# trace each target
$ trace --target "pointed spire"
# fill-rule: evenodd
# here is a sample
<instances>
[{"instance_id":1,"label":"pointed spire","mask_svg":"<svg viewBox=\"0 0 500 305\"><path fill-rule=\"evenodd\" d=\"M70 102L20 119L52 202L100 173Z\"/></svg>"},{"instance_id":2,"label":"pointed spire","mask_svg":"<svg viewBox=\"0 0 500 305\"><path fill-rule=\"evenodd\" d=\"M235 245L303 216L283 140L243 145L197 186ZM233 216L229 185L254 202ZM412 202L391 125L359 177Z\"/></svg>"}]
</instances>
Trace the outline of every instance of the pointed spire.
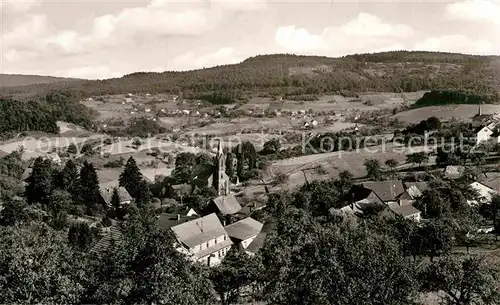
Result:
<instances>
[{"instance_id":1,"label":"pointed spire","mask_svg":"<svg viewBox=\"0 0 500 305\"><path fill-rule=\"evenodd\" d=\"M482 102L479 102L478 111L478 116L481 116L482 114L481 106Z\"/></svg>"},{"instance_id":2,"label":"pointed spire","mask_svg":"<svg viewBox=\"0 0 500 305\"><path fill-rule=\"evenodd\" d=\"M222 145L222 141L220 138L218 141L218 148L217 152L218 156L221 156L223 153Z\"/></svg>"}]
</instances>

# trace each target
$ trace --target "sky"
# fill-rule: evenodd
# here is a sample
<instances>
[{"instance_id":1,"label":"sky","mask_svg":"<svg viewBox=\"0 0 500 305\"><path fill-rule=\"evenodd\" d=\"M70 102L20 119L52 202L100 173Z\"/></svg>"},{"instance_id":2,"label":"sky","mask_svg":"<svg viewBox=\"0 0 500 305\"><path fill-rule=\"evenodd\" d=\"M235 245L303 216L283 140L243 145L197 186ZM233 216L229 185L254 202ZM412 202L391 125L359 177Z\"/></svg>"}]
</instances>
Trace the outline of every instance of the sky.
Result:
<instances>
[{"instance_id":1,"label":"sky","mask_svg":"<svg viewBox=\"0 0 500 305\"><path fill-rule=\"evenodd\" d=\"M325 0L308 1L288 0L104 0L0 0L0 26L1 42L0 73L46 75L95 79L118 77L132 72L186 70L240 62L247 58L260 54L289 53L337 57L349 54L397 50L419 50L491 55L500 55L500 0L434 1L427 0L413 1L347 1Z\"/></svg>"}]
</instances>

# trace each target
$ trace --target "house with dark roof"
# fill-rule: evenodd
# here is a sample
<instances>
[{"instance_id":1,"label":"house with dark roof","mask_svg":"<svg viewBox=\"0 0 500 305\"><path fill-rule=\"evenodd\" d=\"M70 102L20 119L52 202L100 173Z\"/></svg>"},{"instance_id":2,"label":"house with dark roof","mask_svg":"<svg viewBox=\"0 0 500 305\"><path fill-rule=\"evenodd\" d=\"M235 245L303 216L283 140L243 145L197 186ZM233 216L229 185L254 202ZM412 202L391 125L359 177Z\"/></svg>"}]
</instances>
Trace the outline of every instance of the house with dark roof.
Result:
<instances>
[{"instance_id":1,"label":"house with dark roof","mask_svg":"<svg viewBox=\"0 0 500 305\"><path fill-rule=\"evenodd\" d=\"M251 244L261 231L263 227L263 224L249 217L242 220L236 222L225 227L226 232L233 242L233 243L238 245L243 251L246 251L246 248Z\"/></svg>"},{"instance_id":2,"label":"house with dark roof","mask_svg":"<svg viewBox=\"0 0 500 305\"><path fill-rule=\"evenodd\" d=\"M173 227L186 222L199 218L199 216L197 215L185 215L177 213L163 213L158 216L158 218L157 222L160 227L164 229L170 229Z\"/></svg>"},{"instance_id":3,"label":"house with dark roof","mask_svg":"<svg viewBox=\"0 0 500 305\"><path fill-rule=\"evenodd\" d=\"M211 199L209 203L205 209L204 214L216 213L222 216L233 215L239 212L242 208L237 198L233 195L226 196L220 196L216 198Z\"/></svg>"},{"instance_id":4,"label":"house with dark roof","mask_svg":"<svg viewBox=\"0 0 500 305\"><path fill-rule=\"evenodd\" d=\"M171 229L177 241L175 246L178 251L185 254L194 261L210 266L216 266L221 262L233 244L227 233L216 214L214 213L209 215L194 219L171 227Z\"/></svg>"},{"instance_id":5,"label":"house with dark roof","mask_svg":"<svg viewBox=\"0 0 500 305\"><path fill-rule=\"evenodd\" d=\"M341 209L341 212L349 214L355 214L363 213L364 208L374 204L382 204L387 207L395 214L407 218L411 218L420 221L421 216L421 212L412 205L421 194L420 190L411 184L407 189L400 180L393 180L391 181L374 181L364 182L358 185L353 186L351 191L352 195L352 199L350 205Z\"/></svg>"},{"instance_id":6,"label":"house with dark roof","mask_svg":"<svg viewBox=\"0 0 500 305\"><path fill-rule=\"evenodd\" d=\"M468 205L478 205L482 203L487 203L485 204L491 203L492 199L492 197L498 193L494 188L488 185L484 182L475 181L468 185L472 188L472 189L476 191L479 196L476 200L467 200Z\"/></svg>"},{"instance_id":7,"label":"house with dark roof","mask_svg":"<svg viewBox=\"0 0 500 305\"><path fill-rule=\"evenodd\" d=\"M108 182L110 183L104 183L99 185L100 190L100 194L101 200L109 206L111 205L112 198L115 187L118 191L118 193L120 200L120 204L123 205L127 205L131 203L132 199L131 195L128 192L124 187L120 187L120 186L113 182Z\"/></svg>"},{"instance_id":8,"label":"house with dark roof","mask_svg":"<svg viewBox=\"0 0 500 305\"><path fill-rule=\"evenodd\" d=\"M123 236L119 229L115 227L110 227L108 228L103 228L101 234L102 236L100 240L90 249L90 253L97 256L97 257L101 257L120 248L124 242Z\"/></svg>"}]
</instances>

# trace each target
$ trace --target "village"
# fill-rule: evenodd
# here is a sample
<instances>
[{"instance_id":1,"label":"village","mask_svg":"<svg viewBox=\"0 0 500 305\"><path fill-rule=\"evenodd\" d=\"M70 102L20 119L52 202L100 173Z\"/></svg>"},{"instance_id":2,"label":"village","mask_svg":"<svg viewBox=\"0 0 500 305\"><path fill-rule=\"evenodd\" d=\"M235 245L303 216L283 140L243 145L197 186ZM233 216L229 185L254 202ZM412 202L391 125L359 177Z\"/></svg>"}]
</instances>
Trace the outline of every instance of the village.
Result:
<instances>
[{"instance_id":1,"label":"village","mask_svg":"<svg viewBox=\"0 0 500 305\"><path fill-rule=\"evenodd\" d=\"M347 217L361 217L373 204L384 207L384 213L412 220L417 223L427 221L415 204L429 188L430 180L407 180L413 169L417 174L427 167L429 172L449 180L466 178L468 186L477 192L477 197L466 202L471 206L477 207L491 203L493 197L500 192L500 175L496 172L471 175L469 168L477 164L456 162L439 169L437 165L436 147L423 147L423 152L383 156L379 163L385 162L389 169L377 169L391 173L388 181L370 180L369 166L365 162L360 173L355 168L361 164L326 153L312 156L320 159L303 163L298 159L310 156L292 158L294 166L278 166L289 159L267 163L256 176L242 183L240 177L225 167L238 168L237 161L234 157L235 149L241 149L241 144L224 141L221 135L237 135L234 131L221 131L218 136L210 135L211 142L200 145L161 140L161 135L148 139L120 137L111 138L104 133L106 124L95 130L99 133L91 134L77 127L61 123L62 134L48 143L55 146L42 152L39 147L34 149L13 141L3 145L0 156L4 157L15 151L21 151L23 160L31 162L21 177L24 182L31 176L34 159L38 157L49 160L54 166L62 168L68 160L84 158L96 165L101 201L111 209L114 191L116 189L122 207L133 205L136 200L119 181L126 158L138 161L140 175L147 184L163 186L160 199L155 198L152 204L157 213L157 226L171 231L176 237L175 249L187 255L194 261L209 266L217 266L232 247L252 257L263 247L272 222L264 213L269 194L311 183L316 179L323 180L342 173L341 168L334 165L339 162L345 164L344 171L352 171L356 181L348 191L344 206L329 209L331 215L341 214ZM475 137L470 150L488 148L494 154L496 145L500 143L499 125L500 117L496 114L483 114L479 103L476 113L467 124ZM311 110L285 111L274 110L271 117L281 116L286 117L291 121L300 120L304 123L292 128L294 133L306 129L310 134L314 129L342 123L343 115L332 121L320 120L326 126L318 126L318 114ZM100 237L91 250L95 253L109 251L110 246L120 242L121 234L114 226L102 226L103 217L79 215L74 219L87 223L92 227L101 227ZM196 172L196 177L187 178L178 184L167 182L179 169L179 156L201 156L210 159L201 171ZM160 109L157 116L147 117L155 121L167 117L195 116L221 118L221 113L213 109L205 112L178 109L170 110ZM193 205L190 199L199 189L215 189L215 194L205 197L203 205ZM351 117L354 126L342 131L360 136L359 127L355 122L364 114L354 109L344 115ZM270 134L266 142L255 146L261 149L274 141L283 142L283 138ZM493 232L494 226L486 223L471 234ZM401 179L392 179L395 168L401 170L406 176ZM243 115L262 118L268 108L257 115L248 109ZM325 170L325 163L333 165L335 169L318 174L318 168ZM69 144L61 139L71 134L79 135ZM278 144L277 153L287 145L292 148L294 143ZM133 94L127 94L123 103L132 103ZM335 115L339 111L331 110L331 115L323 111L319 117ZM149 108L144 108L144 116L153 111ZM417 154L421 160L414 161ZM144 98L152 98L147 93ZM232 156L228 163L228 153ZM90 97L86 102L94 101ZM488 159L487 154L482 162Z\"/></svg>"}]
</instances>

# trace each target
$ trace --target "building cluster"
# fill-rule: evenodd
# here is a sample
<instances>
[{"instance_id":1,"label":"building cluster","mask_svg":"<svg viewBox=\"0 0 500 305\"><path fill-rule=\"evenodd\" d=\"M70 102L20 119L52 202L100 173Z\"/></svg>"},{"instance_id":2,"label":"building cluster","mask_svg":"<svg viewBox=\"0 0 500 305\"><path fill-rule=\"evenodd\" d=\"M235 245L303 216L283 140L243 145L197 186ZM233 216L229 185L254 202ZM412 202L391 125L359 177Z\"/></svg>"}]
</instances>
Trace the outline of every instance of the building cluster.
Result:
<instances>
[{"instance_id":1,"label":"building cluster","mask_svg":"<svg viewBox=\"0 0 500 305\"><path fill-rule=\"evenodd\" d=\"M254 255L263 246L266 236L265 230L263 230L264 224L248 216L253 211L263 208L265 206L248 205L242 206L238 197L231 193L231 182L225 171L226 159L220 142L214 160L214 166L207 166L207 170L194 179L194 186L214 187L217 195L209 201L204 209L197 211L192 208L181 208L169 213L163 213L158 216L157 222L160 227L171 231L175 237L174 247L194 261L210 266L218 265L233 247L238 250L249 255ZM113 192L116 187L123 206L131 203L132 198L125 188L117 186L117 181L111 181L100 185L100 192L102 201L110 205ZM105 231L104 238L94 247L96 251L101 251L111 243L110 239L121 238L119 233L115 230ZM171 196L178 197L183 189L190 193L192 185L188 184L170 186ZM228 224L228 220L241 219Z\"/></svg>"},{"instance_id":2,"label":"building cluster","mask_svg":"<svg viewBox=\"0 0 500 305\"><path fill-rule=\"evenodd\" d=\"M421 220L421 212L413 205L417 198L421 196L423 191L428 188L427 182L410 183L397 180L390 181L374 181L364 182L353 186L351 190L352 199L350 204L340 209L341 213L353 215L362 215L370 206L377 205L381 205L393 214L398 215L406 219L412 219L418 222Z\"/></svg>"}]
</instances>

